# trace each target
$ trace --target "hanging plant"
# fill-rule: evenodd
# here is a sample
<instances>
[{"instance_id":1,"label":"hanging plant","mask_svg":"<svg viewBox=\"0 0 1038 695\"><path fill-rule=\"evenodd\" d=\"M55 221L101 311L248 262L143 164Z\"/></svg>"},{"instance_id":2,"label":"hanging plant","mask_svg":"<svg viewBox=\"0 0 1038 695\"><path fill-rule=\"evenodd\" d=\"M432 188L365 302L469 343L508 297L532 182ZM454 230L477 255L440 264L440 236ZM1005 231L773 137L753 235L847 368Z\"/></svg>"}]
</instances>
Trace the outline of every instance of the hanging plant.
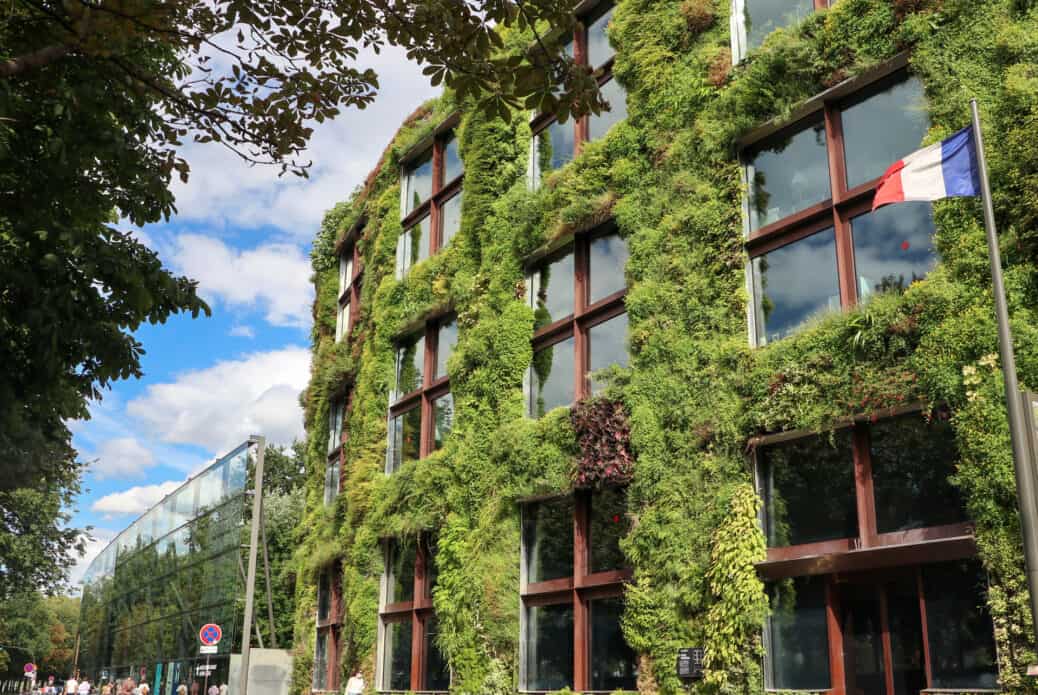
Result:
<instances>
[{"instance_id":1,"label":"hanging plant","mask_svg":"<svg viewBox=\"0 0 1038 695\"><path fill-rule=\"evenodd\" d=\"M577 435L580 453L574 475L575 487L597 487L605 485L618 485L630 482L633 472L633 457L630 444L630 425L626 409L622 402L593 397L577 402L571 410L571 422Z\"/></svg>"}]
</instances>

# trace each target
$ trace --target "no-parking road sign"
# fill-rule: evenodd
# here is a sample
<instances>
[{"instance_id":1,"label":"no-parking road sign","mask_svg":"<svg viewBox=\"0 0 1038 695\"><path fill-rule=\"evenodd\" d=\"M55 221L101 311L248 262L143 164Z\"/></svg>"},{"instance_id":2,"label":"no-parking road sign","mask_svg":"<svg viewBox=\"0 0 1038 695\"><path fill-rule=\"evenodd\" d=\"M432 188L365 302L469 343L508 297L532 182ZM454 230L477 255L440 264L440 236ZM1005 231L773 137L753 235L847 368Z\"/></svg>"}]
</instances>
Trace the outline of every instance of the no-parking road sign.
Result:
<instances>
[{"instance_id":1,"label":"no-parking road sign","mask_svg":"<svg viewBox=\"0 0 1038 695\"><path fill-rule=\"evenodd\" d=\"M203 646L214 646L218 644L222 637L222 631L219 625L210 623L202 626L199 632L199 637L200 641Z\"/></svg>"}]
</instances>

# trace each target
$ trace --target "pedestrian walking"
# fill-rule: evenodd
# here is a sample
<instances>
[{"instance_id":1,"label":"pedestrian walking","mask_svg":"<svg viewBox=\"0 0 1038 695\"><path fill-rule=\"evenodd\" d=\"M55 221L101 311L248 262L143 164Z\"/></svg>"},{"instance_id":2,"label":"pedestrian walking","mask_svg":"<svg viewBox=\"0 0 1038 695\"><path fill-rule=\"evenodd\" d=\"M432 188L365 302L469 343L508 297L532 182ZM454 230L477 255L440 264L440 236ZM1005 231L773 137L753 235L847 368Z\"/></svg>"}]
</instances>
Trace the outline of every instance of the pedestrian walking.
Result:
<instances>
[{"instance_id":1,"label":"pedestrian walking","mask_svg":"<svg viewBox=\"0 0 1038 695\"><path fill-rule=\"evenodd\" d=\"M87 678L83 678L79 683L77 690L78 695L90 695L91 689L91 684Z\"/></svg>"},{"instance_id":2,"label":"pedestrian walking","mask_svg":"<svg viewBox=\"0 0 1038 695\"><path fill-rule=\"evenodd\" d=\"M188 688L182 681L177 687L176 691L176 695L188 695Z\"/></svg>"},{"instance_id":3,"label":"pedestrian walking","mask_svg":"<svg viewBox=\"0 0 1038 695\"><path fill-rule=\"evenodd\" d=\"M219 688L219 695L228 695L228 686L226 683L222 683Z\"/></svg>"},{"instance_id":4,"label":"pedestrian walking","mask_svg":"<svg viewBox=\"0 0 1038 695\"><path fill-rule=\"evenodd\" d=\"M112 695L112 685L108 682L104 682L101 687L101 691L100 695Z\"/></svg>"},{"instance_id":5,"label":"pedestrian walking","mask_svg":"<svg viewBox=\"0 0 1038 695\"><path fill-rule=\"evenodd\" d=\"M215 682L207 688L207 695L219 695L219 688Z\"/></svg>"},{"instance_id":6,"label":"pedestrian walking","mask_svg":"<svg viewBox=\"0 0 1038 695\"><path fill-rule=\"evenodd\" d=\"M150 686L146 682L142 682L139 687L139 695L150 695Z\"/></svg>"},{"instance_id":7,"label":"pedestrian walking","mask_svg":"<svg viewBox=\"0 0 1038 695\"><path fill-rule=\"evenodd\" d=\"M348 681L346 685L346 695L361 695L365 688L365 682L361 671L357 670Z\"/></svg>"},{"instance_id":8,"label":"pedestrian walking","mask_svg":"<svg viewBox=\"0 0 1038 695\"><path fill-rule=\"evenodd\" d=\"M78 695L78 682L74 675L69 677L65 684L65 689L64 691L66 695Z\"/></svg>"}]
</instances>

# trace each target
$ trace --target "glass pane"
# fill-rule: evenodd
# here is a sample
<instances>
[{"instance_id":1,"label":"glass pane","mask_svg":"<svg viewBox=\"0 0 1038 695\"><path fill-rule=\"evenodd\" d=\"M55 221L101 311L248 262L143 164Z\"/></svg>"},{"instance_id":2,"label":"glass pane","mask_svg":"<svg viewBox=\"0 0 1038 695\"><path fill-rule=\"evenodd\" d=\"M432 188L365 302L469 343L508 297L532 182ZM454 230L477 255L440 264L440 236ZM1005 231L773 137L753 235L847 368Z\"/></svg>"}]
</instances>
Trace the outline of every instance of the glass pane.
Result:
<instances>
[{"instance_id":1,"label":"glass pane","mask_svg":"<svg viewBox=\"0 0 1038 695\"><path fill-rule=\"evenodd\" d=\"M929 424L918 414L878 422L871 429L871 457L877 527L880 533L885 533L966 521L966 516L958 489L949 482L949 476L954 475L958 457L953 431L948 423L935 419Z\"/></svg>"},{"instance_id":2,"label":"glass pane","mask_svg":"<svg viewBox=\"0 0 1038 695\"><path fill-rule=\"evenodd\" d=\"M341 304L337 314L336 329L336 342L341 342L343 338L347 337L349 330L349 326L350 304L348 300Z\"/></svg>"},{"instance_id":3,"label":"glass pane","mask_svg":"<svg viewBox=\"0 0 1038 695\"><path fill-rule=\"evenodd\" d=\"M571 404L574 400L575 340L571 337L549 347L544 348L534 353L531 369L530 416L538 418L554 408Z\"/></svg>"},{"instance_id":4,"label":"glass pane","mask_svg":"<svg viewBox=\"0 0 1038 695\"><path fill-rule=\"evenodd\" d=\"M416 546L413 540L399 540L393 543L391 551L391 574L387 599L388 604L413 601L414 593Z\"/></svg>"},{"instance_id":5,"label":"glass pane","mask_svg":"<svg viewBox=\"0 0 1038 695\"><path fill-rule=\"evenodd\" d=\"M627 118L627 99L625 90L614 78L599 87L603 97L612 109L608 111L603 110L599 115L590 114L588 118L588 136L591 141L597 140L606 135L613 125Z\"/></svg>"},{"instance_id":6,"label":"glass pane","mask_svg":"<svg viewBox=\"0 0 1038 695\"><path fill-rule=\"evenodd\" d=\"M392 465L391 472L397 470L404 464L419 459L420 450L421 410L418 406L390 420L393 440Z\"/></svg>"},{"instance_id":7,"label":"glass pane","mask_svg":"<svg viewBox=\"0 0 1038 695\"><path fill-rule=\"evenodd\" d=\"M429 257L430 219L428 215L402 233L398 240L396 256L397 256L397 277L402 278L413 265Z\"/></svg>"},{"instance_id":8,"label":"glass pane","mask_svg":"<svg viewBox=\"0 0 1038 695\"><path fill-rule=\"evenodd\" d=\"M840 598L843 644L843 654L847 691L853 693L886 693L886 665L884 657L883 634L879 586L847 584L841 587Z\"/></svg>"},{"instance_id":9,"label":"glass pane","mask_svg":"<svg viewBox=\"0 0 1038 695\"><path fill-rule=\"evenodd\" d=\"M441 209L442 221L440 246L443 247L447 246L460 228L462 207L462 199L463 191L457 194L444 203Z\"/></svg>"},{"instance_id":10,"label":"glass pane","mask_svg":"<svg viewBox=\"0 0 1038 695\"><path fill-rule=\"evenodd\" d=\"M572 604L526 607L525 644L526 680L525 689L543 691L558 690L573 685L573 634L574 636Z\"/></svg>"},{"instance_id":11,"label":"glass pane","mask_svg":"<svg viewBox=\"0 0 1038 695\"><path fill-rule=\"evenodd\" d=\"M319 580L318 588L317 621L322 622L328 620L330 616L331 608L331 582L328 570L321 572Z\"/></svg>"},{"instance_id":12,"label":"glass pane","mask_svg":"<svg viewBox=\"0 0 1038 695\"><path fill-rule=\"evenodd\" d=\"M452 395L449 393L433 401L434 431L434 450L438 450L444 445L446 437L450 432L453 424L454 406Z\"/></svg>"},{"instance_id":13,"label":"glass pane","mask_svg":"<svg viewBox=\"0 0 1038 695\"><path fill-rule=\"evenodd\" d=\"M759 452L765 503L768 547L778 547L858 536L858 530L851 432L845 429L835 433L835 447L826 438L815 436L763 448Z\"/></svg>"},{"instance_id":14,"label":"glass pane","mask_svg":"<svg viewBox=\"0 0 1038 695\"><path fill-rule=\"evenodd\" d=\"M384 660L384 687L389 690L406 691L411 689L410 677L411 661L412 624L409 619L401 622L386 623L385 628L386 652Z\"/></svg>"},{"instance_id":15,"label":"glass pane","mask_svg":"<svg viewBox=\"0 0 1038 695\"><path fill-rule=\"evenodd\" d=\"M396 384L395 392L397 399L422 387L423 381L425 352L424 333L411 337L409 342L402 344L397 351Z\"/></svg>"},{"instance_id":16,"label":"glass pane","mask_svg":"<svg viewBox=\"0 0 1038 695\"><path fill-rule=\"evenodd\" d=\"M934 223L931 204L924 201L885 206L875 212L852 218L852 229L859 300L864 301L873 294L888 291L903 291L913 282L926 276L938 260L933 245Z\"/></svg>"},{"instance_id":17,"label":"glass pane","mask_svg":"<svg viewBox=\"0 0 1038 695\"><path fill-rule=\"evenodd\" d=\"M590 569L592 573L625 568L626 564L619 542L630 530L630 521L626 515L626 494L624 489L606 488L594 494L591 501L590 558Z\"/></svg>"},{"instance_id":18,"label":"glass pane","mask_svg":"<svg viewBox=\"0 0 1038 695\"><path fill-rule=\"evenodd\" d=\"M621 597L613 597L589 602L591 632L590 637L590 689L596 691L637 690L637 657L623 637L620 625L623 602Z\"/></svg>"},{"instance_id":19,"label":"glass pane","mask_svg":"<svg viewBox=\"0 0 1038 695\"><path fill-rule=\"evenodd\" d=\"M444 170L443 183L448 184L463 173L463 164L459 152L459 148L457 139L452 132L449 139L444 143L443 152L443 164Z\"/></svg>"},{"instance_id":20,"label":"glass pane","mask_svg":"<svg viewBox=\"0 0 1038 695\"><path fill-rule=\"evenodd\" d=\"M587 54L588 64L596 69L612 58L615 53L610 44L606 31L613 14L614 7L610 4L603 10L599 16L590 18L587 24Z\"/></svg>"},{"instance_id":21,"label":"glass pane","mask_svg":"<svg viewBox=\"0 0 1038 695\"><path fill-rule=\"evenodd\" d=\"M340 446L342 437L343 405L340 401L331 401L329 413L329 436L328 449L329 453L333 451Z\"/></svg>"},{"instance_id":22,"label":"glass pane","mask_svg":"<svg viewBox=\"0 0 1038 695\"><path fill-rule=\"evenodd\" d=\"M353 277L353 247L345 249L339 259L339 293L340 297L344 294L349 284Z\"/></svg>"},{"instance_id":23,"label":"glass pane","mask_svg":"<svg viewBox=\"0 0 1038 695\"><path fill-rule=\"evenodd\" d=\"M324 504L330 504L337 497L340 491L340 464L337 457L334 462L329 464L326 468L324 496Z\"/></svg>"},{"instance_id":24,"label":"glass pane","mask_svg":"<svg viewBox=\"0 0 1038 695\"><path fill-rule=\"evenodd\" d=\"M569 249L563 256L542 265L532 275L530 302L535 312L535 327L543 326L573 314L575 307L575 263L573 250Z\"/></svg>"},{"instance_id":25,"label":"glass pane","mask_svg":"<svg viewBox=\"0 0 1038 695\"><path fill-rule=\"evenodd\" d=\"M199 479L199 493L198 506L200 511L210 509L218 505L224 497L224 471L222 465L205 472Z\"/></svg>"},{"instance_id":26,"label":"glass pane","mask_svg":"<svg viewBox=\"0 0 1038 695\"><path fill-rule=\"evenodd\" d=\"M403 215L405 216L423 203L432 194L432 150L429 150L418 160L411 164L406 177L405 209Z\"/></svg>"},{"instance_id":27,"label":"glass pane","mask_svg":"<svg viewBox=\"0 0 1038 695\"><path fill-rule=\"evenodd\" d=\"M328 656L327 651L327 642L328 632L322 631L317 634L315 652L313 686L315 690L322 690L326 689L327 683Z\"/></svg>"},{"instance_id":28,"label":"glass pane","mask_svg":"<svg viewBox=\"0 0 1038 695\"><path fill-rule=\"evenodd\" d=\"M769 689L784 690L825 690L830 687L829 656L825 603L825 577L801 577L769 585L768 592L772 612L767 622L767 664L770 678Z\"/></svg>"},{"instance_id":29,"label":"glass pane","mask_svg":"<svg viewBox=\"0 0 1038 695\"><path fill-rule=\"evenodd\" d=\"M588 330L589 352L589 371L593 374L597 371L613 365L627 366L628 360L628 352L626 346L626 335L628 327L628 317L625 313L603 323L594 326ZM592 392L597 393L605 387L606 383L592 378Z\"/></svg>"},{"instance_id":30,"label":"glass pane","mask_svg":"<svg viewBox=\"0 0 1038 695\"><path fill-rule=\"evenodd\" d=\"M235 492L244 490L246 484L249 456L248 449L241 451L229 460L228 465L228 481L227 488L229 496Z\"/></svg>"},{"instance_id":31,"label":"glass pane","mask_svg":"<svg viewBox=\"0 0 1038 695\"><path fill-rule=\"evenodd\" d=\"M856 104L845 107L841 114L847 174L847 186L851 188L881 176L890 165L919 148L930 126L927 103L921 81L914 77L898 83Z\"/></svg>"},{"instance_id":32,"label":"glass pane","mask_svg":"<svg viewBox=\"0 0 1038 695\"><path fill-rule=\"evenodd\" d=\"M457 344L458 336L458 329L456 319L452 318L439 326L437 343L436 366L433 378L436 379L447 376L447 362Z\"/></svg>"},{"instance_id":33,"label":"glass pane","mask_svg":"<svg viewBox=\"0 0 1038 695\"><path fill-rule=\"evenodd\" d=\"M918 583L914 573L885 584L887 612L891 646L891 668L895 695L917 695L926 688L926 680L921 619L919 608Z\"/></svg>"},{"instance_id":34,"label":"glass pane","mask_svg":"<svg viewBox=\"0 0 1038 695\"><path fill-rule=\"evenodd\" d=\"M424 646L425 656L425 691L448 691L450 684L450 675L448 663L444 657L436 641L439 632L438 627L438 622L434 616L430 616L425 621L425 642Z\"/></svg>"},{"instance_id":35,"label":"glass pane","mask_svg":"<svg viewBox=\"0 0 1038 695\"><path fill-rule=\"evenodd\" d=\"M745 0L745 21L748 49L758 48L767 36L776 29L794 25L800 21L813 11L814 5L813 0Z\"/></svg>"},{"instance_id":36,"label":"glass pane","mask_svg":"<svg viewBox=\"0 0 1038 695\"><path fill-rule=\"evenodd\" d=\"M998 689L997 670L992 621L985 602L986 582L980 566L972 562L955 562L923 567L924 591L928 628L933 688L960 689L975 688Z\"/></svg>"},{"instance_id":37,"label":"glass pane","mask_svg":"<svg viewBox=\"0 0 1038 695\"><path fill-rule=\"evenodd\" d=\"M537 135L536 158L534 165L534 180L539 181L543 174L562 167L573 159L575 148L575 128L573 120L569 120L565 124L554 121Z\"/></svg>"},{"instance_id":38,"label":"glass pane","mask_svg":"<svg viewBox=\"0 0 1038 695\"><path fill-rule=\"evenodd\" d=\"M837 271L835 236L832 227L753 259L754 273L756 277L758 332L758 340L761 344L781 339L793 333L804 323L823 312L840 310L840 296Z\"/></svg>"},{"instance_id":39,"label":"glass pane","mask_svg":"<svg viewBox=\"0 0 1038 695\"><path fill-rule=\"evenodd\" d=\"M527 583L532 583L573 576L573 539L574 505L573 498L568 496L551 500L529 503L523 507L523 545Z\"/></svg>"},{"instance_id":40,"label":"glass pane","mask_svg":"<svg viewBox=\"0 0 1038 695\"><path fill-rule=\"evenodd\" d=\"M826 135L823 123L818 122L778 141L773 141L752 153L747 168L750 191L749 207L750 227L755 230L830 198L831 194Z\"/></svg>"},{"instance_id":41,"label":"glass pane","mask_svg":"<svg viewBox=\"0 0 1038 695\"><path fill-rule=\"evenodd\" d=\"M589 252L589 305L626 288L625 268L629 255L627 242L618 235L613 234L593 239L590 243Z\"/></svg>"}]
</instances>

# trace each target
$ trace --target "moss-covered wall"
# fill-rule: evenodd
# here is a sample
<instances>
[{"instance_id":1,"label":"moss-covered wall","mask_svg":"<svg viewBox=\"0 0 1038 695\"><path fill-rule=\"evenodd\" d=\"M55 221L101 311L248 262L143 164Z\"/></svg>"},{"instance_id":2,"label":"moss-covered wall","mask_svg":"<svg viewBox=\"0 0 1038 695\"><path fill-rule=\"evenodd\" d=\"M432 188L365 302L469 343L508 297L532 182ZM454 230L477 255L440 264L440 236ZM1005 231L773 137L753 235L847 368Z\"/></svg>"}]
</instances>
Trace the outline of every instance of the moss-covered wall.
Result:
<instances>
[{"instance_id":1,"label":"moss-covered wall","mask_svg":"<svg viewBox=\"0 0 1038 695\"><path fill-rule=\"evenodd\" d=\"M858 310L833 316L765 349L747 346L740 175L735 138L834 84L909 49L911 70L925 83L933 126L927 144L968 123L968 99L977 96L984 120L1022 382L1038 388L1038 275L1038 146L1038 4L1027 0L842 0L794 28L778 31L741 66L730 65L727 0L620 0L609 35L617 49L615 74L628 91L629 117L533 193L524 183L529 139L526 113L507 121L487 119L461 105L460 145L466 171L462 228L449 248L414 268L402 283L394 278L394 250L400 227L398 167L401 155L458 107L449 95L422 108L403 126L365 188L330 213L313 246L316 287L313 378L305 397L310 485L301 546L295 694L310 688L315 572L336 558L342 559L345 606L342 667L363 669L373 684L378 587L382 566L379 538L436 531L439 577L434 601L457 692L511 693L518 687L519 498L569 489L580 450L567 412L557 411L536 422L522 417L522 376L530 361L534 315L522 299L523 259L546 242L612 215L632 252L627 268L630 368L615 371L609 394L627 407L635 464L628 500L632 530L621 546L634 570L623 625L628 642L641 654L641 691L681 692L673 665L678 646L707 644L709 677L695 688L703 692L761 691L759 634L767 603L752 566L764 553L745 450L751 435L789 429L829 430L842 418L917 400L948 409L963 457L953 482L962 489L991 585L988 602L995 621L1003 686L1015 692L1030 688L1020 672L1033 658L1001 377L992 355L997 349L983 230L977 200L950 200L935 204L939 267L901 295L879 296ZM447 309L456 310L461 337L448 366L456 407L455 426L443 450L388 477L383 473L394 340L418 319ZM362 213L368 218L360 243L364 272L361 307L350 342L334 343L337 275L334 242ZM350 385L355 397L348 417L344 492L329 509L322 504L329 397ZM526 36L508 36L512 50L525 46Z\"/></svg>"}]
</instances>

